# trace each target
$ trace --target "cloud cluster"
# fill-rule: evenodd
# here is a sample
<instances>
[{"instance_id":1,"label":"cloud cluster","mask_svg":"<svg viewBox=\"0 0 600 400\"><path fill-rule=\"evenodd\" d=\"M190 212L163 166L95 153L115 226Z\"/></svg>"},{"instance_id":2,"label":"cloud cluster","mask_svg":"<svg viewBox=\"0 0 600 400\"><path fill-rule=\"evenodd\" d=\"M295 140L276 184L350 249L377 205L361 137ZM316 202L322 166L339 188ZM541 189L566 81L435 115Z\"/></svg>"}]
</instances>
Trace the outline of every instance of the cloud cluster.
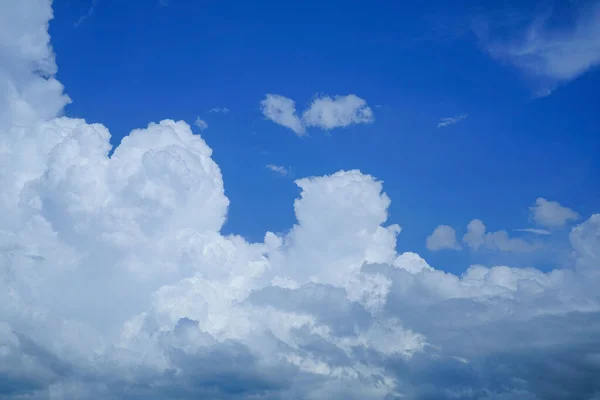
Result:
<instances>
[{"instance_id":1,"label":"cloud cluster","mask_svg":"<svg viewBox=\"0 0 600 400\"><path fill-rule=\"evenodd\" d=\"M507 252L531 252L540 249L540 244L523 239L510 237L507 231L503 230L492 232L488 232L484 223L478 219L474 219L467 225L465 233L462 238L462 242L473 251L482 251L480 250ZM457 241L455 228L445 225L439 225L426 240L426 246L428 250L437 251L446 249L461 250L461 246ZM532 229L524 229L520 230L540 234L545 234L547 231Z\"/></svg>"},{"instance_id":2,"label":"cloud cluster","mask_svg":"<svg viewBox=\"0 0 600 400\"><path fill-rule=\"evenodd\" d=\"M316 127L326 130L348 126L353 124L372 123L374 119L372 110L367 104L365 100L353 94L333 97L327 96L316 97L308 108L304 112L301 119L297 114L295 101L281 95L267 94L265 99L261 101L261 110L266 118L278 124L293 130L297 135L301 136L305 134L308 127Z\"/></svg>"},{"instance_id":3,"label":"cloud cluster","mask_svg":"<svg viewBox=\"0 0 600 400\"><path fill-rule=\"evenodd\" d=\"M489 22L485 27L478 29L477 33L491 56L495 58L512 64L537 81L539 86L538 96L548 95L559 85L567 83L588 71L600 65L600 4L596 2L572 2L571 7L576 7L574 12L576 16L571 22L561 16L570 26L559 29L553 28L549 22L553 14L549 12L537 16L519 36L507 40L505 35L498 35L501 39L497 39L496 35L491 35L489 31Z\"/></svg>"},{"instance_id":4,"label":"cloud cluster","mask_svg":"<svg viewBox=\"0 0 600 400\"><path fill-rule=\"evenodd\" d=\"M165 120L131 132L110 157L110 133L103 125L59 116L68 99L53 76L56 71L46 26L52 14L49 0L11 0L0 5L0 88L0 247L0 398L7 399L354 399L507 399L588 399L600 395L599 364L600 301L596 293L600 277L600 214L596 214L572 230L570 237L577 263L548 273L529 268L471 266L461 277L435 269L415 253L396 254L397 225L387 225L389 202L381 181L355 170L297 180L301 193L294 205L297 223L283 235L267 232L262 243L252 243L239 236L221 234L229 203L224 193L221 173L206 142L185 123ZM488 241L483 224L472 225L472 242Z\"/></svg>"},{"instance_id":5,"label":"cloud cluster","mask_svg":"<svg viewBox=\"0 0 600 400\"><path fill-rule=\"evenodd\" d=\"M508 252L532 252L541 248L543 244L520 238L513 238L504 230L493 232L488 232L486 227L480 219L474 219L467 225L467 229L462 239L463 243L473 251L486 250ZM538 225L548 229L536 228L528 228L514 229L514 231L546 236L552 234L554 230L564 228L570 223L577 221L580 217L578 213L556 201L549 201L540 197L529 209L531 219ZM439 225L426 240L426 248L432 251L437 251L445 249L461 250L462 248L457 240L455 228L445 225Z\"/></svg>"},{"instance_id":6,"label":"cloud cluster","mask_svg":"<svg viewBox=\"0 0 600 400\"><path fill-rule=\"evenodd\" d=\"M480 220L476 219L467 224L467 231L463 237L463 242L473 250L477 251L483 249L497 251L520 252L528 252L536 250L539 246L520 238L511 238L506 231L487 232L486 225Z\"/></svg>"}]
</instances>

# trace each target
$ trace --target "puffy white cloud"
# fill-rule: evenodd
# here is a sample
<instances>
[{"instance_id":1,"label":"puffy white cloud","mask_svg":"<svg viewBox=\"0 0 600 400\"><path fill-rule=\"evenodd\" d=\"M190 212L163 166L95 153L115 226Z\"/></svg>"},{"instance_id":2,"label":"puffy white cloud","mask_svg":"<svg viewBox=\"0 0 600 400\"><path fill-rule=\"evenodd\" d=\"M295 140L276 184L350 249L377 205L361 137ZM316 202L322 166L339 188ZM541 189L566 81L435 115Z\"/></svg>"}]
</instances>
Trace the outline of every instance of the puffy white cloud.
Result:
<instances>
[{"instance_id":1,"label":"puffy white cloud","mask_svg":"<svg viewBox=\"0 0 600 400\"><path fill-rule=\"evenodd\" d=\"M529 242L520 238L511 238L506 231L487 232L486 226L481 220L475 219L470 222L467 226L467 231L463 237L463 242L468 245L471 249L476 251L483 249L496 251L519 252L529 252L539 249L539 244Z\"/></svg>"},{"instance_id":2,"label":"puffy white cloud","mask_svg":"<svg viewBox=\"0 0 600 400\"><path fill-rule=\"evenodd\" d=\"M397 225L386 225L390 201L379 180L355 170L297 180L301 193L294 205L297 222L286 234L267 233L261 243L251 243L239 236L221 234L229 202L224 193L221 173L207 144L186 123L167 120L130 132L110 157L110 132L102 125L59 116L67 98L53 76L54 67L46 30L51 15L49 1L38 0L2 2L0 17L11 23L0 25L14 41L2 42L1 52L11 45L10 57L0 57L0 84L12 90L0 92L0 295L0 397L8 399L243 398L371 399L410 398L561 398L591 398L600 391L595 354L599 352L600 304L598 299L600 216L595 215L572 230L570 238L577 262L560 270L544 272L531 268L471 266L461 277L434 268L415 253L396 254ZM472 225L475 244L483 234L483 247L489 240L484 226ZM46 65L46 77L37 74L39 65ZM40 96L30 96L32 84Z\"/></svg>"},{"instance_id":3,"label":"puffy white cloud","mask_svg":"<svg viewBox=\"0 0 600 400\"><path fill-rule=\"evenodd\" d=\"M336 128L346 127L353 124L372 123L374 119L372 110L364 99L352 94L344 96L324 96L316 97L308 108L304 112L301 119L296 113L295 101L283 96L268 94L261 104L261 110L266 117L276 123L291 129L299 136L304 135L307 127L318 127L324 130L330 130Z\"/></svg>"},{"instance_id":4,"label":"puffy white cloud","mask_svg":"<svg viewBox=\"0 0 600 400\"><path fill-rule=\"evenodd\" d=\"M469 116L467 114L459 115L459 116L443 118L438 122L437 126L438 128L445 127L456 124L457 123L467 118L468 117Z\"/></svg>"},{"instance_id":5,"label":"puffy white cloud","mask_svg":"<svg viewBox=\"0 0 600 400\"><path fill-rule=\"evenodd\" d=\"M559 203L555 201L549 201L543 198L538 198L533 206L530 207L531 216L535 223L545 227L555 229L564 227L569 222L579 219L579 214L569 208L563 206Z\"/></svg>"},{"instance_id":6,"label":"puffy white cloud","mask_svg":"<svg viewBox=\"0 0 600 400\"><path fill-rule=\"evenodd\" d=\"M305 129L301 121L296 112L295 102L291 99L280 95L267 94L265 99L261 101L261 110L266 118L278 124L293 130L296 134L300 136L305 134Z\"/></svg>"},{"instance_id":7,"label":"puffy white cloud","mask_svg":"<svg viewBox=\"0 0 600 400\"><path fill-rule=\"evenodd\" d=\"M308 109L303 114L303 121L306 126L314 126L319 127L325 130L348 126L352 124L369 123L373 123L373 113L365 100L355 95L351 94L346 96L336 96L333 98L329 96L324 96L315 98Z\"/></svg>"},{"instance_id":8,"label":"puffy white cloud","mask_svg":"<svg viewBox=\"0 0 600 400\"><path fill-rule=\"evenodd\" d=\"M272 164L268 164L267 166L266 164L266 168L276 173L284 176L289 174L290 171L286 168L287 167Z\"/></svg>"},{"instance_id":9,"label":"puffy white cloud","mask_svg":"<svg viewBox=\"0 0 600 400\"><path fill-rule=\"evenodd\" d=\"M548 23L553 14L549 12L538 16L531 22L525 30L521 30L518 36L510 40L502 39L498 40L495 36L490 36L487 29L478 32L492 57L511 63L528 75L539 81L540 86L537 96L549 95L558 85L566 83L576 78L600 64L600 5L595 2L573 2L570 6L575 8L573 13L576 17L571 21L566 17L561 28L554 28Z\"/></svg>"},{"instance_id":10,"label":"puffy white cloud","mask_svg":"<svg viewBox=\"0 0 600 400\"><path fill-rule=\"evenodd\" d=\"M461 247L456 238L456 231L452 227L445 225L439 225L435 229L431 235L427 237L426 241L426 245L427 249L434 251L445 249L449 249L460 250Z\"/></svg>"},{"instance_id":11,"label":"puffy white cloud","mask_svg":"<svg viewBox=\"0 0 600 400\"><path fill-rule=\"evenodd\" d=\"M208 127L208 123L200 118L201 117L197 117L194 123L195 126L199 128L200 131L203 131L207 129Z\"/></svg>"}]
</instances>

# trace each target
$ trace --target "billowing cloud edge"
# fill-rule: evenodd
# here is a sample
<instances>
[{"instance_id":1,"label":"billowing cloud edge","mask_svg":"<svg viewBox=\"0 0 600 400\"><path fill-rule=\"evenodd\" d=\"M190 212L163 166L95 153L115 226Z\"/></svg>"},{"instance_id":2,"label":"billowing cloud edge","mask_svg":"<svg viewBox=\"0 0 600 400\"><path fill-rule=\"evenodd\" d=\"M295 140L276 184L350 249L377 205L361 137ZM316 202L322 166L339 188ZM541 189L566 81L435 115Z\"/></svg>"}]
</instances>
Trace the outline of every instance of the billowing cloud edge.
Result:
<instances>
[{"instance_id":1,"label":"billowing cloud edge","mask_svg":"<svg viewBox=\"0 0 600 400\"><path fill-rule=\"evenodd\" d=\"M56 70L46 28L52 12L48 1L27 0L3 4L7 40L0 42L0 153L1 206L0 228L0 391L5 398L231 398L386 399L395 397L422 398L549 398L556 388L574 397L590 398L600 390L593 378L597 373L599 319L597 298L600 214L595 214L571 230L570 241L577 256L575 264L549 273L530 268L471 266L461 277L435 269L416 253L395 253L398 225L386 225L390 200L378 179L355 170L296 180L302 194L294 203L297 224L284 234L266 233L263 243L250 243L240 236L220 234L229 207L220 171L206 142L185 123L166 120L132 131L110 157L110 132L102 125L60 116L68 100L54 74Z\"/></svg>"}]
</instances>

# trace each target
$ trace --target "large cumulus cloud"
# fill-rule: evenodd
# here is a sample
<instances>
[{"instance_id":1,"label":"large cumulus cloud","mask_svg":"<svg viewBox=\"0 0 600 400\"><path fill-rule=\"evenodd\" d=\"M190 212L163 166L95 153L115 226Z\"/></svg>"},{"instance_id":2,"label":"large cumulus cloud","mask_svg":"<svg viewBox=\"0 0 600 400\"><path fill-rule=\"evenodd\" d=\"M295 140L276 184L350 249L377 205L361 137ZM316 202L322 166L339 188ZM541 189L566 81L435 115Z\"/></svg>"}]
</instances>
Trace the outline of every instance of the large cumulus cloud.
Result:
<instances>
[{"instance_id":1,"label":"large cumulus cloud","mask_svg":"<svg viewBox=\"0 0 600 400\"><path fill-rule=\"evenodd\" d=\"M386 225L390 202L379 180L355 170L297 180L302 192L294 204L297 222L286 234L266 233L263 243L250 243L240 236L220 234L229 207L219 169L207 144L184 123L166 120L132 132L110 156L110 133L104 126L61 116L68 99L58 81L46 26L53 13L47 0L10 0L0 5L0 167L0 399L133 399L208 398L231 399L391 399L395 398L588 399L600 394L600 385L592 379L600 373L600 304L596 289L599 282L600 215L594 215L573 230L570 237L577 263L548 273L533 269L472 266L461 276L444 273L413 253L395 253L399 225Z\"/></svg>"}]
</instances>

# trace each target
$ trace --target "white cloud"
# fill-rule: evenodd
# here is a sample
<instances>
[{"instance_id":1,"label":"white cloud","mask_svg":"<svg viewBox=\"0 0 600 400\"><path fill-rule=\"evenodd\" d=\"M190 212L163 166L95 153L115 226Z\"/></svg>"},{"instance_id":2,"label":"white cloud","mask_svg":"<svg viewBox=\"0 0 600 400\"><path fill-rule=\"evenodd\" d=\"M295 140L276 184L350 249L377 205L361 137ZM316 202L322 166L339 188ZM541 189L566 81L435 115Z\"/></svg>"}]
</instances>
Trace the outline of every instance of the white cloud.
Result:
<instances>
[{"instance_id":1,"label":"white cloud","mask_svg":"<svg viewBox=\"0 0 600 400\"><path fill-rule=\"evenodd\" d=\"M531 233L539 235L549 235L552 233L551 232L545 229L529 228L524 228L520 229L515 229L515 231Z\"/></svg>"},{"instance_id":2,"label":"white cloud","mask_svg":"<svg viewBox=\"0 0 600 400\"><path fill-rule=\"evenodd\" d=\"M194 123L195 126L199 128L200 132L201 131L207 130L208 126L207 122L203 120L199 117L197 117Z\"/></svg>"},{"instance_id":3,"label":"white cloud","mask_svg":"<svg viewBox=\"0 0 600 400\"><path fill-rule=\"evenodd\" d=\"M272 171L284 176L288 174L289 174L289 170L283 166L276 165L272 164L268 164L267 166L266 164L266 168Z\"/></svg>"},{"instance_id":4,"label":"white cloud","mask_svg":"<svg viewBox=\"0 0 600 400\"><path fill-rule=\"evenodd\" d=\"M231 111L229 108L225 107L214 107L209 110L209 113L219 113L226 114L230 112Z\"/></svg>"},{"instance_id":5,"label":"white cloud","mask_svg":"<svg viewBox=\"0 0 600 400\"><path fill-rule=\"evenodd\" d=\"M295 102L291 99L279 95L267 94L265 99L261 101L261 110L266 118L278 124L293 130L297 135L301 136L305 134L305 129L300 119L296 113Z\"/></svg>"},{"instance_id":6,"label":"white cloud","mask_svg":"<svg viewBox=\"0 0 600 400\"><path fill-rule=\"evenodd\" d=\"M511 40L499 39L489 36L488 31L480 31L479 34L489 52L493 57L507 62L515 66L531 77L538 81L539 87L538 96L548 95L559 85L570 81L574 79L600 64L600 5L596 3L586 3L572 2L570 7L574 7L575 18L570 21L568 17L562 16L563 21L562 28L554 28L548 23L553 14L546 13L535 18L525 31L521 31L518 37Z\"/></svg>"},{"instance_id":7,"label":"white cloud","mask_svg":"<svg viewBox=\"0 0 600 400\"><path fill-rule=\"evenodd\" d=\"M534 221L538 225L553 229L562 228L569 222L579 219L579 214L569 208L563 206L559 203L555 201L549 201L541 197L536 199L535 204L530 207L530 211L531 217Z\"/></svg>"},{"instance_id":8,"label":"white cloud","mask_svg":"<svg viewBox=\"0 0 600 400\"><path fill-rule=\"evenodd\" d=\"M449 249L460 250L461 247L457 241L456 236L456 231L452 227L445 225L441 225L436 227L432 234L426 238L426 248L432 251L436 251L444 249Z\"/></svg>"},{"instance_id":9,"label":"white cloud","mask_svg":"<svg viewBox=\"0 0 600 400\"><path fill-rule=\"evenodd\" d=\"M295 101L284 96L268 94L261 104L261 110L266 117L276 123L291 129L299 136L304 135L307 127L318 127L324 130L330 130L336 128L346 127L353 124L368 123L373 123L373 112L364 100L353 94L345 96L326 96L316 97L307 110L303 113L301 119L296 112Z\"/></svg>"},{"instance_id":10,"label":"white cloud","mask_svg":"<svg viewBox=\"0 0 600 400\"><path fill-rule=\"evenodd\" d=\"M373 123L373 113L365 100L355 95L351 94L346 96L336 96L333 98L328 96L316 97L310 106L303 114L303 122L308 127L314 126L326 130L342 127L346 127L353 124L369 123Z\"/></svg>"},{"instance_id":11,"label":"white cloud","mask_svg":"<svg viewBox=\"0 0 600 400\"><path fill-rule=\"evenodd\" d=\"M463 237L463 242L469 246L473 250L477 251L483 249L495 251L516 252L530 252L539 249L539 245L519 238L510 238L507 232L503 230L494 232L487 232L486 227L481 220L475 219L470 222L467 226L467 231Z\"/></svg>"},{"instance_id":12,"label":"white cloud","mask_svg":"<svg viewBox=\"0 0 600 400\"><path fill-rule=\"evenodd\" d=\"M460 116L442 118L439 123L438 121L437 128L445 127L456 124L457 123L467 118L469 114L458 115Z\"/></svg>"},{"instance_id":13,"label":"white cloud","mask_svg":"<svg viewBox=\"0 0 600 400\"><path fill-rule=\"evenodd\" d=\"M132 131L110 157L110 132L102 125L60 116L67 99L53 76L55 69L46 31L51 12L48 0L16 0L0 3L0 88L0 114L0 302L0 392L5 399L179 399L218 398L227 399L286 398L371 400L389 398L550 398L559 392L570 398L591 398L600 391L599 367L592 355L598 352L600 305L596 291L600 280L600 215L595 214L570 232L576 263L546 273L532 268L470 266L460 277L434 268L415 253L396 253L396 239L401 227L387 224L390 201L379 180L355 170L297 180L301 192L293 207L298 222L284 234L266 233L264 240L256 243L221 232L229 208L221 174L208 145L184 122L165 121ZM487 245L487 231L475 223L471 231ZM38 75L41 66L47 77Z\"/></svg>"}]
</instances>

